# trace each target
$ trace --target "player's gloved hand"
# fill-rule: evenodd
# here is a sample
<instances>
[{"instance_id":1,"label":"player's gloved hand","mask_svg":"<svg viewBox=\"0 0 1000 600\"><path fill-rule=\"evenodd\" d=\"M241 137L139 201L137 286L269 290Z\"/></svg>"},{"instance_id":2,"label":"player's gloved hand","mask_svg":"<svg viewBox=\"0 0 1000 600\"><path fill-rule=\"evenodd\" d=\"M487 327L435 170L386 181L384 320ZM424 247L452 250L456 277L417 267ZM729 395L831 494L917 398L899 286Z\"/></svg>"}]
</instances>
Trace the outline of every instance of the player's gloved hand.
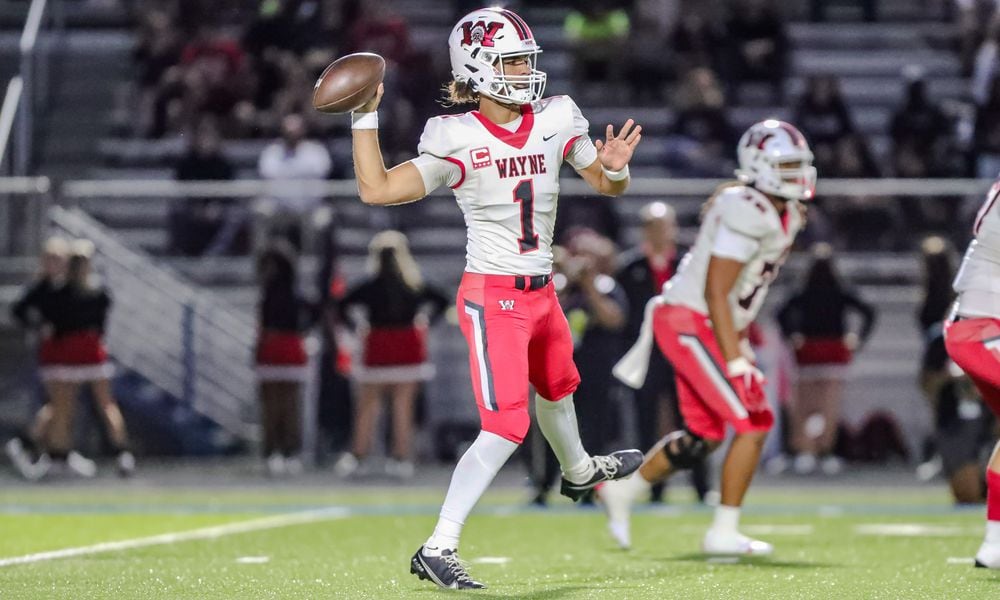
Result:
<instances>
[{"instance_id":1,"label":"player's gloved hand","mask_svg":"<svg viewBox=\"0 0 1000 600\"><path fill-rule=\"evenodd\" d=\"M766 379L762 372L746 358L742 356L727 362L728 379L738 394L746 403L748 410L753 411L761 411L769 409L764 391L764 386Z\"/></svg>"}]
</instances>

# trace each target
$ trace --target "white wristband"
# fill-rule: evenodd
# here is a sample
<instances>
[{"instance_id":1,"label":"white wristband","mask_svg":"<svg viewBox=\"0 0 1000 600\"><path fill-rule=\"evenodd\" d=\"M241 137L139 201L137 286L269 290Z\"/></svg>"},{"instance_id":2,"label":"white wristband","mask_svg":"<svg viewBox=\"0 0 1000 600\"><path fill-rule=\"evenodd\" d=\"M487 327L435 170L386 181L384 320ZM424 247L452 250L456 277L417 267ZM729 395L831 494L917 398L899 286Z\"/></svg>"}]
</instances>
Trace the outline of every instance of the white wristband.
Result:
<instances>
[{"instance_id":1,"label":"white wristband","mask_svg":"<svg viewBox=\"0 0 1000 600\"><path fill-rule=\"evenodd\" d=\"M613 171L609 170L602 165L601 167L604 174L608 180L613 181L621 181L629 178L629 168L627 163L624 168L618 171Z\"/></svg>"},{"instance_id":2,"label":"white wristband","mask_svg":"<svg viewBox=\"0 0 1000 600\"><path fill-rule=\"evenodd\" d=\"M378 114L376 110L371 112L351 112L352 124L352 129L378 129Z\"/></svg>"}]
</instances>

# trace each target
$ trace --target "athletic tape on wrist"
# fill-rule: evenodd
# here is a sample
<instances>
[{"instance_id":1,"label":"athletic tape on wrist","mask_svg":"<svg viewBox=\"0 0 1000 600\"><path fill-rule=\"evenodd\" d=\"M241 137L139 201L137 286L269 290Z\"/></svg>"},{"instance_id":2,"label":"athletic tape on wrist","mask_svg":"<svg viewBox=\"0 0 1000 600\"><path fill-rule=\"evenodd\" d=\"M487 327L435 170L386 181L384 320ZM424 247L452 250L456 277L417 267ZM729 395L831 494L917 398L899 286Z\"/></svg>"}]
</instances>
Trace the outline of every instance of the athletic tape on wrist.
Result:
<instances>
[{"instance_id":1,"label":"athletic tape on wrist","mask_svg":"<svg viewBox=\"0 0 1000 600\"><path fill-rule=\"evenodd\" d=\"M352 129L378 129L378 114L376 110L371 112L351 112L352 122Z\"/></svg>"},{"instance_id":2,"label":"athletic tape on wrist","mask_svg":"<svg viewBox=\"0 0 1000 600\"><path fill-rule=\"evenodd\" d=\"M619 181L627 179L629 176L629 168L627 164L623 169L617 171L612 171L608 169L602 165L602 170L608 180L613 181Z\"/></svg>"}]
</instances>

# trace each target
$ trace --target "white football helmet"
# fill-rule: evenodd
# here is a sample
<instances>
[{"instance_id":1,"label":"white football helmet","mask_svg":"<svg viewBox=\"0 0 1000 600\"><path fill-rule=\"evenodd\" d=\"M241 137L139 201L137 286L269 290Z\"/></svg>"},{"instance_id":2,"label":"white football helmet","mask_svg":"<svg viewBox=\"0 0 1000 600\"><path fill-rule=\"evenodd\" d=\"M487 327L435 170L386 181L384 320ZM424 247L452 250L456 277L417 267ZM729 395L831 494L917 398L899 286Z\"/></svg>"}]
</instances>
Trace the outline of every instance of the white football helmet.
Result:
<instances>
[{"instance_id":1,"label":"white football helmet","mask_svg":"<svg viewBox=\"0 0 1000 600\"><path fill-rule=\"evenodd\" d=\"M541 52L528 25L514 12L501 8L482 8L468 14L457 22L449 38L449 49L453 78L459 82L469 82L476 92L504 103L527 104L541 98L546 82L546 74L536 69L537 57ZM503 72L503 59L523 55L530 63L530 73L525 75L508 75Z\"/></svg>"},{"instance_id":2,"label":"white football helmet","mask_svg":"<svg viewBox=\"0 0 1000 600\"><path fill-rule=\"evenodd\" d=\"M789 123L769 118L753 125L740 138L737 151L739 166L735 174L741 182L751 184L760 191L787 199L810 200L814 197L817 173L812 165L813 155L802 133Z\"/></svg>"}]
</instances>

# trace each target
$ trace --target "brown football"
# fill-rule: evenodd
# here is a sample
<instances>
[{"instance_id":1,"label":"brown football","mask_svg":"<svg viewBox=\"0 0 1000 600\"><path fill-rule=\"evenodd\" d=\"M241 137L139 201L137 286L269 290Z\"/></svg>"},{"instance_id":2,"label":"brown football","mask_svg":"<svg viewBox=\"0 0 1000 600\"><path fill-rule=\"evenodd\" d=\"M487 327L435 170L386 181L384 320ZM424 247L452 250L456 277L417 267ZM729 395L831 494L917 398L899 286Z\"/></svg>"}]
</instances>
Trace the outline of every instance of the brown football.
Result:
<instances>
[{"instance_id":1,"label":"brown football","mask_svg":"<svg viewBox=\"0 0 1000 600\"><path fill-rule=\"evenodd\" d=\"M375 95L378 85L382 82L385 72L385 60L377 54L364 52L346 55L336 60L326 68L314 86L313 107L324 113L346 113L355 110L370 100Z\"/></svg>"}]
</instances>

